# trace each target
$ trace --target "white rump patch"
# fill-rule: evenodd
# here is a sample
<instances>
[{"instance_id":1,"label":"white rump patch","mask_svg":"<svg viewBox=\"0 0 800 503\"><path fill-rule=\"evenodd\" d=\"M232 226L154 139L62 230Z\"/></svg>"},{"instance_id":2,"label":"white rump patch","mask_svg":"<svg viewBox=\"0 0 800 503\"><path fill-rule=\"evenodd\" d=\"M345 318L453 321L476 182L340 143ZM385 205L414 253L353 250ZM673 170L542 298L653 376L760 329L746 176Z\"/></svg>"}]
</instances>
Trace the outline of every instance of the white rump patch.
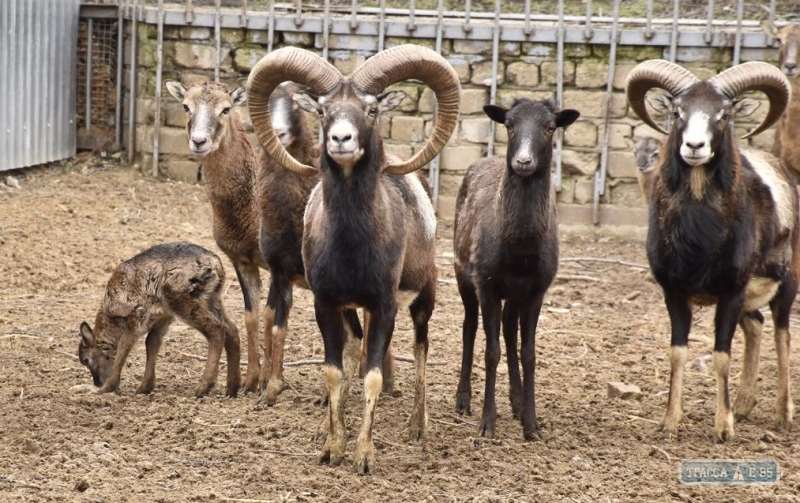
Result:
<instances>
[{"instance_id":1,"label":"white rump patch","mask_svg":"<svg viewBox=\"0 0 800 503\"><path fill-rule=\"evenodd\" d=\"M789 229L793 226L792 190L795 190L794 186L789 184L778 175L770 162L771 156L763 152L755 150L742 149L741 153L751 164L755 172L770 191L772 197L776 208L776 213L782 229Z\"/></svg>"},{"instance_id":2,"label":"white rump patch","mask_svg":"<svg viewBox=\"0 0 800 503\"><path fill-rule=\"evenodd\" d=\"M419 292L415 291L398 290L395 295L397 304L399 309L405 309L409 307L419 295Z\"/></svg>"},{"instance_id":3,"label":"white rump patch","mask_svg":"<svg viewBox=\"0 0 800 503\"><path fill-rule=\"evenodd\" d=\"M431 240L435 239L437 222L435 213L429 197L418 177L413 173L404 176L408 186L414 194L417 204L417 210L424 226L425 230L425 235L427 239Z\"/></svg>"},{"instance_id":4,"label":"white rump patch","mask_svg":"<svg viewBox=\"0 0 800 503\"><path fill-rule=\"evenodd\" d=\"M744 311L750 311L758 309L768 304L776 294L780 284L779 282L769 278L757 277L752 277L747 285Z\"/></svg>"}]
</instances>

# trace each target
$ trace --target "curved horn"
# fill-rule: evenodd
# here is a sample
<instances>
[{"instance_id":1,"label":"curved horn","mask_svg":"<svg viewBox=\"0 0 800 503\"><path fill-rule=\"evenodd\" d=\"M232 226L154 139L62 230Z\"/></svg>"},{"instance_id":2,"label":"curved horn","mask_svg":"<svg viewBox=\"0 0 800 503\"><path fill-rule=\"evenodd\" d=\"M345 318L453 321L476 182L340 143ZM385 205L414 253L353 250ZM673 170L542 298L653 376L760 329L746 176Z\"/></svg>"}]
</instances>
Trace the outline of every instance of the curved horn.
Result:
<instances>
[{"instance_id":1,"label":"curved horn","mask_svg":"<svg viewBox=\"0 0 800 503\"><path fill-rule=\"evenodd\" d=\"M317 170L294 159L283 147L274 130L270 116L269 103L271 94L279 84L288 80L307 85L314 94L321 95L326 94L336 87L342 78L341 73L328 61L309 51L293 47L286 47L274 51L263 57L255 66L249 75L247 84L248 94L248 107L253 127L266 152L280 164L292 171L305 176L317 175Z\"/></svg>"},{"instance_id":2,"label":"curved horn","mask_svg":"<svg viewBox=\"0 0 800 503\"><path fill-rule=\"evenodd\" d=\"M660 88L665 90L675 97L698 80L692 73L677 64L664 60L650 60L639 64L628 74L626 82L626 93L629 104L635 113L647 124L654 129L664 134L669 134L651 118L645 106L645 95L651 88Z\"/></svg>"},{"instance_id":3,"label":"curved horn","mask_svg":"<svg viewBox=\"0 0 800 503\"><path fill-rule=\"evenodd\" d=\"M763 62L749 62L727 69L709 80L724 94L731 99L747 91L761 91L768 97L770 104L769 111L761 124L741 138L745 139L751 137L769 128L778 120L785 110L791 98L791 86L785 75L777 68L770 64Z\"/></svg>"},{"instance_id":4,"label":"curved horn","mask_svg":"<svg viewBox=\"0 0 800 503\"><path fill-rule=\"evenodd\" d=\"M437 111L435 128L424 147L408 161L387 165L386 172L393 174L405 174L415 171L431 161L442 149L450 138L456 126L459 115L460 93L460 80L455 70L444 58L434 51L425 47L407 44L398 46L381 52L370 58L353 73L351 78L357 88L366 93L376 95L392 84L410 79L420 80L434 91L437 99Z\"/></svg>"}]
</instances>

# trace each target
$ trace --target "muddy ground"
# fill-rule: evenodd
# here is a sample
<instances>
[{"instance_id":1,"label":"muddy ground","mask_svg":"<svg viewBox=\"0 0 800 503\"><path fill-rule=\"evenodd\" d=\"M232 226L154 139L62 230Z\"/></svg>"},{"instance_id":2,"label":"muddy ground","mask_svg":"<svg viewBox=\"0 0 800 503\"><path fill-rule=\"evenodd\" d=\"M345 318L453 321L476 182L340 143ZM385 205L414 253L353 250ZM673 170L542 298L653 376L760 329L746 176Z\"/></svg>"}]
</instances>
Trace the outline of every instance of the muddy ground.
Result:
<instances>
[{"instance_id":1,"label":"muddy ground","mask_svg":"<svg viewBox=\"0 0 800 503\"><path fill-rule=\"evenodd\" d=\"M192 397L204 364L191 356L206 353L203 336L177 323L168 334L158 362L156 391L150 396L134 395L144 366L144 343L135 346L117 395L72 393L71 386L90 383L90 376L76 359L79 322L93 319L110 272L122 260L153 244L188 239L218 252L210 233L210 212L204 187L154 180L126 167L88 160L19 173L21 188L0 188L0 501L172 502L195 501L622 501L800 501L800 434L772 431L776 370L771 321L765 330L759 402L750 420L736 425L737 439L721 446L711 441L716 390L712 372L693 366L687 370L685 393L686 424L675 440L654 431L665 407L668 384L668 320L658 287L648 280L646 269L615 264L562 262L560 275L594 277L558 280L549 292L538 332L537 404L544 439L524 444L520 425L510 414L505 363L500 364L497 437L492 441L475 439L483 394L483 335L479 335L473 381L472 418L453 413L460 360L461 303L452 279L450 227L440 226L438 300L432 323L428 395L430 426L426 443L406 443L406 424L413 396L413 366L398 362L397 385L402 395L380 398L375 429L378 466L374 476L356 477L350 463L362 413L361 382L353 385L346 417L349 439L346 463L337 468L317 465L313 435L324 411L313 404L322 383L317 365L287 368L288 388L274 408L256 409L254 395L225 399L220 385L205 400ZM695 458L776 459L783 470L779 485L767 487L688 487L678 483L678 460ZM588 256L646 263L642 240L562 232L562 257ZM286 361L321 358L322 348L308 292L296 291ZM713 313L707 309L696 314L689 361L711 352ZM241 293L226 258L228 276L224 301L244 336ZM641 400L608 399L607 382L621 381L641 387ZM392 346L397 354L411 354L410 321L400 315ZM731 382L738 387L743 341L737 332ZM791 378L794 389L800 389L800 358L794 350Z\"/></svg>"}]
</instances>

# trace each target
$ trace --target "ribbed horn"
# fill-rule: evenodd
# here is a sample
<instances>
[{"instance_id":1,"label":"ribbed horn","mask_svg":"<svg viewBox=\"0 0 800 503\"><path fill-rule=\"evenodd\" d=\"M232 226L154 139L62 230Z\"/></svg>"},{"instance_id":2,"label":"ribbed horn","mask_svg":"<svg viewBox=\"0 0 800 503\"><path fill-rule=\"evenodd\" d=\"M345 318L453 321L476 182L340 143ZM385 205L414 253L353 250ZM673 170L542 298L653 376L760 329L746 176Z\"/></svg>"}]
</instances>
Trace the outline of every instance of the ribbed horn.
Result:
<instances>
[{"instance_id":1,"label":"ribbed horn","mask_svg":"<svg viewBox=\"0 0 800 503\"><path fill-rule=\"evenodd\" d=\"M645 95L650 89L659 88L666 90L673 96L678 95L698 80L692 73L677 64L664 60L649 60L639 64L629 73L626 82L626 93L629 104L635 113L647 124L654 129L664 134L669 134L651 118L645 106Z\"/></svg>"},{"instance_id":2,"label":"ribbed horn","mask_svg":"<svg viewBox=\"0 0 800 503\"><path fill-rule=\"evenodd\" d=\"M286 47L274 51L263 57L251 71L247 83L249 112L253 127L262 145L268 154L284 167L301 175L310 176L317 174L317 170L294 159L283 147L274 130L270 116L269 103L270 97L275 88L283 82L289 80L308 86L315 95L325 95L337 86L342 78L341 73L328 61L309 51L293 47Z\"/></svg>"},{"instance_id":3,"label":"ribbed horn","mask_svg":"<svg viewBox=\"0 0 800 503\"><path fill-rule=\"evenodd\" d=\"M407 44L395 47L381 52L370 58L352 74L352 81L359 90L368 94L377 95L392 84L411 79L420 80L434 91L437 101L437 115L435 119L435 129L423 148L409 160L395 164L388 164L386 168L387 173L402 175L415 171L430 162L444 147L455 129L459 115L460 93L460 80L454 69L444 58L434 51L425 47Z\"/></svg>"},{"instance_id":4,"label":"ribbed horn","mask_svg":"<svg viewBox=\"0 0 800 503\"><path fill-rule=\"evenodd\" d=\"M777 68L770 64L763 62L747 62L728 69L710 79L722 93L731 99L747 91L761 91L768 97L770 105L769 111L760 125L742 137L745 139L762 132L772 126L782 115L791 99L791 84L783 73Z\"/></svg>"}]
</instances>

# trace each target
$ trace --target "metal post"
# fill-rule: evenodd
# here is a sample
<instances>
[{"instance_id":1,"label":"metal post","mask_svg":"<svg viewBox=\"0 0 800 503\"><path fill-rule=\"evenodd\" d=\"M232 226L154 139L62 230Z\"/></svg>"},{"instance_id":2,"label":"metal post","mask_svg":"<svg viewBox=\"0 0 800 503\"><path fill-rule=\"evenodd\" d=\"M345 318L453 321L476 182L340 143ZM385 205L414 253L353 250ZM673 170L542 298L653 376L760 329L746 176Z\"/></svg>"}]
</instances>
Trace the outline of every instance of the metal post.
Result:
<instances>
[{"instance_id":1,"label":"metal post","mask_svg":"<svg viewBox=\"0 0 800 503\"><path fill-rule=\"evenodd\" d=\"M115 142L114 146L117 151L121 148L122 126L121 127L122 117L122 87L123 73L122 68L124 63L123 59L124 45L124 19L123 15L124 5L118 6L117 53L116 92L115 128Z\"/></svg>"},{"instance_id":2,"label":"metal post","mask_svg":"<svg viewBox=\"0 0 800 503\"><path fill-rule=\"evenodd\" d=\"M221 48L221 14L220 10L221 6L221 0L215 0L215 15L214 20L216 52L214 74L214 78L215 82L219 82L220 76ZM159 0L160 3L163 0Z\"/></svg>"},{"instance_id":3,"label":"metal post","mask_svg":"<svg viewBox=\"0 0 800 503\"><path fill-rule=\"evenodd\" d=\"M330 20L330 0L324 0L324 7L323 30L323 38L322 57L327 60L329 51L329 46Z\"/></svg>"},{"instance_id":4,"label":"metal post","mask_svg":"<svg viewBox=\"0 0 800 503\"><path fill-rule=\"evenodd\" d=\"M737 21L734 45L733 56L733 66L739 65L741 56L742 34L743 6L743 0L738 0L737 5Z\"/></svg>"},{"instance_id":5,"label":"metal post","mask_svg":"<svg viewBox=\"0 0 800 503\"><path fill-rule=\"evenodd\" d=\"M159 174L159 147L160 133L161 111L161 97L163 58L163 31L164 19L163 0L158 0L157 48L156 61L157 66L155 88L155 119L153 145L153 158L152 175L157 178Z\"/></svg>"},{"instance_id":6,"label":"metal post","mask_svg":"<svg viewBox=\"0 0 800 503\"><path fill-rule=\"evenodd\" d=\"M357 27L357 0L352 0L351 7L351 14L350 27L351 31L355 31Z\"/></svg>"},{"instance_id":7,"label":"metal post","mask_svg":"<svg viewBox=\"0 0 800 503\"><path fill-rule=\"evenodd\" d=\"M775 18L775 14L776 0L770 0L770 8L769 6L770 12L769 11L768 21L773 22Z\"/></svg>"},{"instance_id":8,"label":"metal post","mask_svg":"<svg viewBox=\"0 0 800 503\"><path fill-rule=\"evenodd\" d=\"M187 0L186 10L185 11L185 15L186 23L191 25L194 21L195 17L193 5L193 0Z\"/></svg>"},{"instance_id":9,"label":"metal post","mask_svg":"<svg viewBox=\"0 0 800 503\"><path fill-rule=\"evenodd\" d=\"M586 0L586 11L583 36L585 40L588 41L592 38L592 34L593 32L591 27L592 21L592 0Z\"/></svg>"},{"instance_id":10,"label":"metal post","mask_svg":"<svg viewBox=\"0 0 800 503\"><path fill-rule=\"evenodd\" d=\"M497 88L499 57L500 31L500 8L501 0L495 0L495 15L493 31L492 62L492 78L490 92L490 103L495 105ZM490 134L487 147L487 157L494 156L494 148L495 122L490 120Z\"/></svg>"},{"instance_id":11,"label":"metal post","mask_svg":"<svg viewBox=\"0 0 800 503\"><path fill-rule=\"evenodd\" d=\"M268 35L268 52L272 52L274 44L275 20L275 0L270 0L269 9Z\"/></svg>"},{"instance_id":12,"label":"metal post","mask_svg":"<svg viewBox=\"0 0 800 503\"><path fill-rule=\"evenodd\" d=\"M564 84L563 80L564 60L564 0L559 0L558 9L557 42L557 80L556 99L557 107L560 111L563 107L563 90ZM559 128L556 134L556 168L554 180L554 184L556 191L561 191L562 185L562 153L563 133Z\"/></svg>"},{"instance_id":13,"label":"metal post","mask_svg":"<svg viewBox=\"0 0 800 503\"><path fill-rule=\"evenodd\" d=\"M465 33L469 34L472 30L472 27L470 23L471 13L471 0L465 0L465 16L464 25L463 29Z\"/></svg>"},{"instance_id":14,"label":"metal post","mask_svg":"<svg viewBox=\"0 0 800 503\"><path fill-rule=\"evenodd\" d=\"M86 70L86 86L85 93L86 97L85 110L85 127L87 135L91 130L91 91L92 87L91 78L92 72L93 42L93 19L89 17L87 25L87 37Z\"/></svg>"},{"instance_id":15,"label":"metal post","mask_svg":"<svg viewBox=\"0 0 800 503\"><path fill-rule=\"evenodd\" d=\"M708 0L707 11L707 15L706 30L704 35L704 39L707 44L709 44L713 41L712 27L714 15L714 0Z\"/></svg>"},{"instance_id":16,"label":"metal post","mask_svg":"<svg viewBox=\"0 0 800 503\"><path fill-rule=\"evenodd\" d=\"M302 16L302 0L296 0L296 4L295 25L298 27L302 25L304 22Z\"/></svg>"},{"instance_id":17,"label":"metal post","mask_svg":"<svg viewBox=\"0 0 800 503\"><path fill-rule=\"evenodd\" d=\"M386 4L386 0L380 0L380 7L379 32L378 47L378 52L382 51L384 50L385 36L385 28Z\"/></svg>"},{"instance_id":18,"label":"metal post","mask_svg":"<svg viewBox=\"0 0 800 503\"><path fill-rule=\"evenodd\" d=\"M127 159L129 163L132 163L135 155L135 134L136 118L135 113L136 91L136 65L138 21L137 15L138 7L138 0L133 0L132 11L131 36L131 51L130 82L129 113L128 152Z\"/></svg>"},{"instance_id":19,"label":"metal post","mask_svg":"<svg viewBox=\"0 0 800 503\"><path fill-rule=\"evenodd\" d=\"M241 16L240 25L243 29L247 27L247 13L248 5L247 0L241 0L242 6L242 11Z\"/></svg>"},{"instance_id":20,"label":"metal post","mask_svg":"<svg viewBox=\"0 0 800 503\"><path fill-rule=\"evenodd\" d=\"M432 203L436 209L439 195L440 161L440 155L437 155L431 163L429 173L430 183L432 187ZM443 12L444 0L438 0L437 23L435 49L438 54L441 54L441 50L443 38ZM433 126L436 127L436 118L438 111L438 103L434 103Z\"/></svg>"},{"instance_id":21,"label":"metal post","mask_svg":"<svg viewBox=\"0 0 800 503\"><path fill-rule=\"evenodd\" d=\"M530 20L531 13L531 9L530 0L525 0L524 7L524 32L527 37L531 36L533 32L531 25L531 18Z\"/></svg>"},{"instance_id":22,"label":"metal post","mask_svg":"<svg viewBox=\"0 0 800 503\"><path fill-rule=\"evenodd\" d=\"M680 0L674 0L673 5L673 11L672 26L670 46L670 56L669 60L672 62L675 62L677 55L678 24L679 18L679 14Z\"/></svg>"},{"instance_id":23,"label":"metal post","mask_svg":"<svg viewBox=\"0 0 800 503\"><path fill-rule=\"evenodd\" d=\"M613 95L613 82L615 70L617 45L618 39L618 29L619 7L621 0L614 0L613 9L613 18L611 36L609 51L609 65L607 79L607 86L604 111L604 134L601 153L601 160L600 171L596 173L595 180L593 207L593 223L596 225L600 223L599 207L600 197L605 193L605 183L607 171L608 159L608 146L610 131L610 123L609 125L611 103Z\"/></svg>"},{"instance_id":24,"label":"metal post","mask_svg":"<svg viewBox=\"0 0 800 503\"><path fill-rule=\"evenodd\" d=\"M409 21L407 25L407 30L411 33L416 29L415 20L415 0L410 0L409 13Z\"/></svg>"},{"instance_id":25,"label":"metal post","mask_svg":"<svg viewBox=\"0 0 800 503\"><path fill-rule=\"evenodd\" d=\"M652 26L653 4L653 0L647 0L646 13L646 19L645 38L649 40L653 37L654 33Z\"/></svg>"}]
</instances>

